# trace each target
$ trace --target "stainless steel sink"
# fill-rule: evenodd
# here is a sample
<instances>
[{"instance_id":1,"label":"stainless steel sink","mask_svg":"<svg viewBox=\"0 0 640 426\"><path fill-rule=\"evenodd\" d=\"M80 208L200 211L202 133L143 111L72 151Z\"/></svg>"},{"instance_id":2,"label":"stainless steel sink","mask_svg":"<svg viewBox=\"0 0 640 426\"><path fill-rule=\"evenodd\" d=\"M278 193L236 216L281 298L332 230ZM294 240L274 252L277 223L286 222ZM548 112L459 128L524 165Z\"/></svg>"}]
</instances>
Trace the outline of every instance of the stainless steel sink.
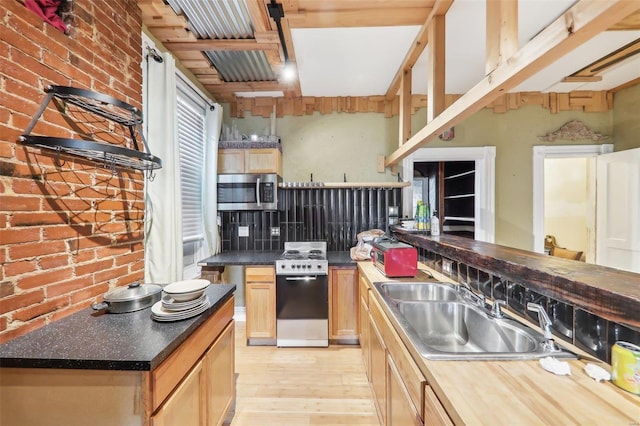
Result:
<instances>
[{"instance_id":1,"label":"stainless steel sink","mask_svg":"<svg viewBox=\"0 0 640 426\"><path fill-rule=\"evenodd\" d=\"M399 283L389 282L387 283L379 283L380 292L390 298L401 301L452 301L459 300L460 296L453 285L445 283L424 282L406 283Z\"/></svg>"},{"instance_id":2,"label":"stainless steel sink","mask_svg":"<svg viewBox=\"0 0 640 426\"><path fill-rule=\"evenodd\" d=\"M551 352L543 346L544 336L536 330L526 326L507 316L496 318L490 315L489 311L457 296L455 288L451 288L457 298L440 300L434 297L441 293L446 298L453 297L449 290L442 290L436 284L404 283L375 283L395 327L404 333L422 356L428 359L443 360L485 360L532 359L550 356L565 358L577 358L574 354L565 350ZM417 287L424 286L424 291Z\"/></svg>"}]
</instances>

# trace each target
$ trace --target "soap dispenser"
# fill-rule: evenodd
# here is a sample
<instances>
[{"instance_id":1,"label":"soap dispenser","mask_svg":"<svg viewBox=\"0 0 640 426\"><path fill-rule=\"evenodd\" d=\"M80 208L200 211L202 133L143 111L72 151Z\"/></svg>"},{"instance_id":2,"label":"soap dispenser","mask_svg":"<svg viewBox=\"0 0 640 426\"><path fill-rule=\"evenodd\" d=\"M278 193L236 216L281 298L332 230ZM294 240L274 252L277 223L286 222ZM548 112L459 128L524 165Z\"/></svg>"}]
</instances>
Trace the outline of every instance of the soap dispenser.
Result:
<instances>
[{"instance_id":1,"label":"soap dispenser","mask_svg":"<svg viewBox=\"0 0 640 426\"><path fill-rule=\"evenodd\" d=\"M434 210L433 215L431 218L430 222L431 228L431 235L436 236L440 235L440 224L439 219L437 215L437 210Z\"/></svg>"}]
</instances>

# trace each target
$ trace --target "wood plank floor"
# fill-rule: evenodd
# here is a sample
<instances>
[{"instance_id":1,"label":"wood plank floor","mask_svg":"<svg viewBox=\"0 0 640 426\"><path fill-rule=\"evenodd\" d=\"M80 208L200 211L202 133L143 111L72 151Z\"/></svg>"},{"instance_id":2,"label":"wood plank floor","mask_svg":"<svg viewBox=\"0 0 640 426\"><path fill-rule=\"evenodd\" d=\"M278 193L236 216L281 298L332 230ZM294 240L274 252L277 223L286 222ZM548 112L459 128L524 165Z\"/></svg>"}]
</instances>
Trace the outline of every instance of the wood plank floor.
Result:
<instances>
[{"instance_id":1,"label":"wood plank floor","mask_svg":"<svg viewBox=\"0 0 640 426\"><path fill-rule=\"evenodd\" d=\"M271 346L246 346L245 322L236 322L236 374L237 380L235 413L230 426L305 425L379 425L359 346L331 346L327 348L278 348Z\"/></svg>"}]
</instances>

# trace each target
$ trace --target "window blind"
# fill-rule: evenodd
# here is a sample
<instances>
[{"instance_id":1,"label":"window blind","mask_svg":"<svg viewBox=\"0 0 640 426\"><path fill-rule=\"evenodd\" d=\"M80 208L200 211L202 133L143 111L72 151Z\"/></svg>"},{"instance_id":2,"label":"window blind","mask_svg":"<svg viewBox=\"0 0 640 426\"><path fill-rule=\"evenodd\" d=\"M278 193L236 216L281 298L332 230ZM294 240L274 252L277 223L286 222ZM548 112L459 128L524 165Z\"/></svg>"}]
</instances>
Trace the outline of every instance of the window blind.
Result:
<instances>
[{"instance_id":1,"label":"window blind","mask_svg":"<svg viewBox=\"0 0 640 426\"><path fill-rule=\"evenodd\" d=\"M179 143L182 211L182 227L183 243L204 239L202 196L202 184L205 136L205 112L206 105L189 86L178 79L177 96L178 139Z\"/></svg>"}]
</instances>

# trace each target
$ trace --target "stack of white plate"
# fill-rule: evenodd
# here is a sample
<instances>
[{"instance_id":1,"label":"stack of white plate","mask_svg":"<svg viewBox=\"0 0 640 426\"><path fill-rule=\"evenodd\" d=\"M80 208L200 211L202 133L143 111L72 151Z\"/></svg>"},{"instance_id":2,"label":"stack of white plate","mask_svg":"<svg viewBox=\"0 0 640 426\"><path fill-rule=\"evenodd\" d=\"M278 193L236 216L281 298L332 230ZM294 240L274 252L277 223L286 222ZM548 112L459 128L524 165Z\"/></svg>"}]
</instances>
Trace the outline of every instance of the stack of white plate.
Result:
<instances>
[{"instance_id":1,"label":"stack of white plate","mask_svg":"<svg viewBox=\"0 0 640 426\"><path fill-rule=\"evenodd\" d=\"M154 304L151 309L151 318L157 321L176 321L193 317L205 311L211 305L205 291L206 287L210 284L208 280L197 279L175 282L164 287L161 301Z\"/></svg>"}]
</instances>

